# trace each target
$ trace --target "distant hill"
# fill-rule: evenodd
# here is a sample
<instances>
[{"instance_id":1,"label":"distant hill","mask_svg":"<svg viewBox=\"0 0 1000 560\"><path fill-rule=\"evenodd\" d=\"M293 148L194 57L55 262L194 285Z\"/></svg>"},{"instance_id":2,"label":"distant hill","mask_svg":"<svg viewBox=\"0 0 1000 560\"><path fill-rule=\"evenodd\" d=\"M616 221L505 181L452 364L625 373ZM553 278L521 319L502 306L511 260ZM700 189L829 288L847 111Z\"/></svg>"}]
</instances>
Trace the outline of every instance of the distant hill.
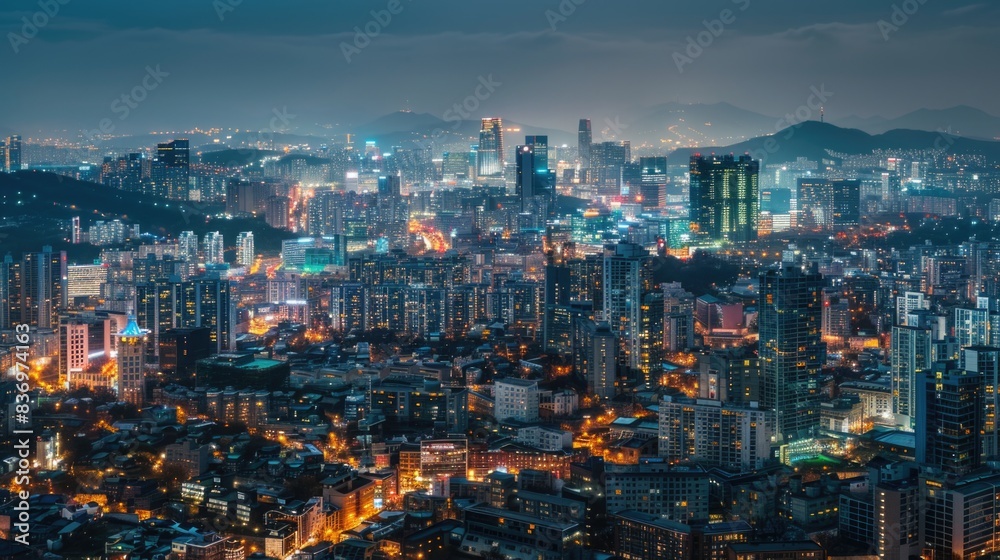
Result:
<instances>
[{"instance_id":1,"label":"distant hill","mask_svg":"<svg viewBox=\"0 0 1000 560\"><path fill-rule=\"evenodd\" d=\"M636 112L623 118L619 125L613 119L592 122L595 138L600 134L617 134L616 127L621 126L621 139L631 139L634 145L641 142L653 145L675 146L677 141L684 145L722 145L741 141L775 131L777 118L746 110L727 103L706 104L669 102Z\"/></svg>"},{"instance_id":2,"label":"distant hill","mask_svg":"<svg viewBox=\"0 0 1000 560\"><path fill-rule=\"evenodd\" d=\"M93 221L120 219L139 224L141 231L160 236L176 236L180 231L190 230L200 235L210 231L220 231L229 244L234 243L239 232L254 231L256 250L267 252L278 251L282 240L296 237L293 233L272 228L261 219L238 218L228 219L211 217L222 207L193 202L183 203L150 197L142 197L100 185L71 179L49 173L33 172L0 175L0 251L15 253L39 249L46 243L60 248L66 245L68 219L79 215L85 228ZM89 254L90 250L80 245L80 251Z\"/></svg>"},{"instance_id":3,"label":"distant hill","mask_svg":"<svg viewBox=\"0 0 1000 560\"><path fill-rule=\"evenodd\" d=\"M990 140L1000 140L1000 118L979 109L967 106L958 106L945 109L922 109L891 119L880 117L849 117L835 122L841 126L861 129L873 134L883 133L895 129L918 130L937 132L941 131L958 136Z\"/></svg>"},{"instance_id":4,"label":"distant hill","mask_svg":"<svg viewBox=\"0 0 1000 560\"><path fill-rule=\"evenodd\" d=\"M851 154L866 154L875 149L899 149L932 151L945 148L949 151L982 155L992 162L1000 161L1000 142L977 140L933 132L914 130L892 130L882 134L872 135L860 130L843 128L827 123L808 121L773 134L726 146L709 146L677 150L670 154L669 163L679 165L685 164L693 153L741 154L749 153L755 156L766 154L763 159L766 164L778 164L791 162L802 156L817 161L834 153Z\"/></svg>"}]
</instances>

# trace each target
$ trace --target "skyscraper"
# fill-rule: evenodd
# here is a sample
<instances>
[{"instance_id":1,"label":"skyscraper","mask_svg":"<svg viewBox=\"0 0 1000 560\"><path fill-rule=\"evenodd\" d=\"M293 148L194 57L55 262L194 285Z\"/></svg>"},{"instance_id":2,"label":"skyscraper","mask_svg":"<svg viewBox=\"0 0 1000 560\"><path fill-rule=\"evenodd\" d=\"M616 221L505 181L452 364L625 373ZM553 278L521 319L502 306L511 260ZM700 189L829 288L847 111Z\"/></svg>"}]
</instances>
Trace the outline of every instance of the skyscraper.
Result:
<instances>
[{"instance_id":1,"label":"skyscraper","mask_svg":"<svg viewBox=\"0 0 1000 560\"><path fill-rule=\"evenodd\" d=\"M980 372L960 369L955 361L934 362L930 371L925 372L920 381L916 406L918 411L916 426L916 461L920 464L939 469L949 474L961 476L969 473L982 465L983 440L980 435L985 425L984 375Z\"/></svg>"},{"instance_id":2,"label":"skyscraper","mask_svg":"<svg viewBox=\"0 0 1000 560\"><path fill-rule=\"evenodd\" d=\"M826 230L856 226L860 223L860 181L856 180L812 178L799 178L798 183L798 196L799 224L812 229Z\"/></svg>"},{"instance_id":3,"label":"skyscraper","mask_svg":"<svg viewBox=\"0 0 1000 560\"><path fill-rule=\"evenodd\" d=\"M591 160L592 154L591 150L593 141L591 123L590 119L580 119L578 130L578 151L581 162L582 169L590 169L592 161Z\"/></svg>"},{"instance_id":4,"label":"skyscraper","mask_svg":"<svg viewBox=\"0 0 1000 560\"><path fill-rule=\"evenodd\" d=\"M22 146L21 136L17 135L12 135L7 139L5 153L4 169L8 174L22 169L21 144Z\"/></svg>"},{"instance_id":5,"label":"skyscraper","mask_svg":"<svg viewBox=\"0 0 1000 560\"><path fill-rule=\"evenodd\" d=\"M757 240L759 219L759 163L744 155L735 160L733 155L704 157L696 153L690 160L690 219L693 230L716 242L742 243Z\"/></svg>"},{"instance_id":6,"label":"skyscraper","mask_svg":"<svg viewBox=\"0 0 1000 560\"><path fill-rule=\"evenodd\" d=\"M237 247L236 264L243 266L249 266L253 264L255 259L255 252L253 232L241 232L237 238Z\"/></svg>"},{"instance_id":7,"label":"skyscraper","mask_svg":"<svg viewBox=\"0 0 1000 560\"><path fill-rule=\"evenodd\" d=\"M198 256L198 236L192 231L183 231L178 237L178 260L184 260L190 264L197 264Z\"/></svg>"},{"instance_id":8,"label":"skyscraper","mask_svg":"<svg viewBox=\"0 0 1000 560\"><path fill-rule=\"evenodd\" d=\"M157 155L151 165L152 194L158 196L175 200L189 200L189 141L184 138L167 143L157 144Z\"/></svg>"},{"instance_id":9,"label":"skyscraper","mask_svg":"<svg viewBox=\"0 0 1000 560\"><path fill-rule=\"evenodd\" d=\"M15 325L21 322L22 262L14 259L12 255L8 253L0 262L0 330L13 329Z\"/></svg>"},{"instance_id":10,"label":"skyscraper","mask_svg":"<svg viewBox=\"0 0 1000 560\"><path fill-rule=\"evenodd\" d=\"M495 177L502 176L504 168L503 131L502 118L483 118L481 124L480 139L477 154L477 176L482 177Z\"/></svg>"},{"instance_id":11,"label":"skyscraper","mask_svg":"<svg viewBox=\"0 0 1000 560\"><path fill-rule=\"evenodd\" d=\"M145 394L145 371L144 373L147 338L147 331L143 331L137 324L134 317L130 317L126 327L117 334L117 391L119 399L139 407L143 407Z\"/></svg>"},{"instance_id":12,"label":"skyscraper","mask_svg":"<svg viewBox=\"0 0 1000 560\"><path fill-rule=\"evenodd\" d=\"M536 189L540 186L536 182L537 175L534 170L536 158L533 145L524 145L516 147L516 196L520 199L522 212L528 211L532 200L536 194Z\"/></svg>"},{"instance_id":13,"label":"skyscraper","mask_svg":"<svg viewBox=\"0 0 1000 560\"><path fill-rule=\"evenodd\" d=\"M893 413L896 418L896 423L909 429L913 427L917 413L916 402L917 383L932 364L932 332L928 329L905 326L893 326L891 336L891 352L890 356L892 399Z\"/></svg>"},{"instance_id":14,"label":"skyscraper","mask_svg":"<svg viewBox=\"0 0 1000 560\"><path fill-rule=\"evenodd\" d=\"M60 309L67 307L67 295L66 284L68 279L66 253L62 252L55 253L50 246L45 246L40 253L25 253L21 267L21 321L41 329L57 329Z\"/></svg>"},{"instance_id":15,"label":"skyscraper","mask_svg":"<svg viewBox=\"0 0 1000 560\"><path fill-rule=\"evenodd\" d=\"M662 208L666 203L666 188L668 183L667 166L667 157L640 157L639 162L640 171L639 200L644 209Z\"/></svg>"},{"instance_id":16,"label":"skyscraper","mask_svg":"<svg viewBox=\"0 0 1000 560\"><path fill-rule=\"evenodd\" d=\"M822 276L816 271L805 272L799 267L787 265L782 269L767 271L761 275L760 283L759 338L759 353L761 365L761 406L775 410L777 423L777 441L787 441L807 437L819 424L818 400L820 396L819 383L822 365L825 361L825 346L821 337Z\"/></svg>"},{"instance_id":17,"label":"skyscraper","mask_svg":"<svg viewBox=\"0 0 1000 560\"><path fill-rule=\"evenodd\" d=\"M603 319L609 323L612 330L621 338L623 363L631 368L640 368L642 336L641 327L643 297L651 290L650 258L648 252L639 245L627 243L605 246L603 270Z\"/></svg>"},{"instance_id":18,"label":"skyscraper","mask_svg":"<svg viewBox=\"0 0 1000 560\"><path fill-rule=\"evenodd\" d=\"M225 262L224 255L225 250L224 237L219 231L206 233L203 239L205 260L208 264L222 264Z\"/></svg>"}]
</instances>

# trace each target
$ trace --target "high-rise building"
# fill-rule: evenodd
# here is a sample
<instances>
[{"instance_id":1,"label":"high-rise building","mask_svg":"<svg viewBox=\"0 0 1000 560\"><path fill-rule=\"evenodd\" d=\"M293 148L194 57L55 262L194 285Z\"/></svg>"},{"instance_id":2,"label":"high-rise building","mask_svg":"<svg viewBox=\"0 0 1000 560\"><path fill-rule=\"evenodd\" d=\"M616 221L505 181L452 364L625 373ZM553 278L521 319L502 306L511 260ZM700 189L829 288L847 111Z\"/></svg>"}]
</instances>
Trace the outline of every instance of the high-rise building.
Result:
<instances>
[{"instance_id":1,"label":"high-rise building","mask_svg":"<svg viewBox=\"0 0 1000 560\"><path fill-rule=\"evenodd\" d=\"M825 345L822 340L820 329L823 279L817 271L807 272L796 266L787 265L780 270L771 270L762 274L760 279L759 350L761 373L761 406L775 410L777 423L776 433L778 441L788 441L809 436L819 425L819 384L822 366L825 362Z\"/></svg>"},{"instance_id":2,"label":"high-rise building","mask_svg":"<svg viewBox=\"0 0 1000 560\"><path fill-rule=\"evenodd\" d=\"M521 204L521 212L527 212L531 207L531 203L541 186L536 184L538 176L535 172L535 158L534 147L530 145L517 146L515 155L516 159L516 195L519 199Z\"/></svg>"},{"instance_id":3,"label":"high-rise building","mask_svg":"<svg viewBox=\"0 0 1000 560\"><path fill-rule=\"evenodd\" d=\"M253 232L240 232L237 238L237 247L236 264L243 266L251 266L254 262L256 257Z\"/></svg>"},{"instance_id":4,"label":"high-rise building","mask_svg":"<svg viewBox=\"0 0 1000 560\"><path fill-rule=\"evenodd\" d=\"M590 119L580 119L578 129L578 152L582 169L590 169L592 162L591 160L592 154L591 150L593 141L591 123Z\"/></svg>"},{"instance_id":5,"label":"high-rise building","mask_svg":"<svg viewBox=\"0 0 1000 560\"><path fill-rule=\"evenodd\" d=\"M225 247L223 236L219 231L206 233L203 239L203 250L205 257L205 262L209 264L221 264L225 263L224 255Z\"/></svg>"},{"instance_id":6,"label":"high-rise building","mask_svg":"<svg viewBox=\"0 0 1000 560\"><path fill-rule=\"evenodd\" d=\"M798 195L799 225L812 229L827 230L858 226L860 222L860 181L856 180L812 178L798 178Z\"/></svg>"},{"instance_id":7,"label":"high-rise building","mask_svg":"<svg viewBox=\"0 0 1000 560\"><path fill-rule=\"evenodd\" d=\"M759 163L745 155L735 159L732 155L704 157L696 154L690 159L690 221L694 231L715 242L742 243L757 240L759 217Z\"/></svg>"},{"instance_id":8,"label":"high-rise building","mask_svg":"<svg viewBox=\"0 0 1000 560\"><path fill-rule=\"evenodd\" d=\"M157 144L157 154L151 165L150 174L153 195L176 200L189 200L189 179L190 175L189 158L189 141L185 139L179 139L168 143Z\"/></svg>"},{"instance_id":9,"label":"high-rise building","mask_svg":"<svg viewBox=\"0 0 1000 560\"><path fill-rule=\"evenodd\" d=\"M477 176L482 177L498 177L503 175L505 159L503 148L503 129L502 118L483 118L481 123L480 140L477 155Z\"/></svg>"},{"instance_id":10,"label":"high-rise building","mask_svg":"<svg viewBox=\"0 0 1000 560\"><path fill-rule=\"evenodd\" d=\"M184 328L205 327L210 329L210 348L213 353L224 353L235 349L235 310L231 285L228 280L199 278L180 282L161 281L136 286L136 319L138 324L151 332L154 352L158 351L159 335L171 328Z\"/></svg>"},{"instance_id":11,"label":"high-rise building","mask_svg":"<svg viewBox=\"0 0 1000 560\"><path fill-rule=\"evenodd\" d=\"M650 268L651 259L647 251L638 245L627 243L605 246L603 261L603 319L609 323L612 330L621 338L623 363L629 368L639 368L641 352L641 321L643 297L651 290L652 275Z\"/></svg>"},{"instance_id":12,"label":"high-rise building","mask_svg":"<svg viewBox=\"0 0 1000 560\"><path fill-rule=\"evenodd\" d=\"M1000 348L989 346L974 346L961 349L962 360L960 362L965 370L982 374L984 378L984 385L985 405L982 435L984 457L995 457L1000 455L1000 425L997 415L1000 410L1000 363Z\"/></svg>"},{"instance_id":13,"label":"high-rise building","mask_svg":"<svg viewBox=\"0 0 1000 560\"><path fill-rule=\"evenodd\" d=\"M572 345L572 325L558 320L561 310L565 309L570 303L570 269L557 257L551 255L545 269L545 282L543 332L543 340L547 351L553 352L568 353Z\"/></svg>"},{"instance_id":14,"label":"high-rise building","mask_svg":"<svg viewBox=\"0 0 1000 560\"><path fill-rule=\"evenodd\" d=\"M936 362L919 380L916 407L918 413L916 423L916 460L919 464L938 469L948 474L960 476L970 473L982 465L983 440L981 434L985 427L985 378L982 372L959 369L956 361Z\"/></svg>"},{"instance_id":15,"label":"high-rise building","mask_svg":"<svg viewBox=\"0 0 1000 560\"><path fill-rule=\"evenodd\" d=\"M178 237L178 252L177 259L186 261L190 264L197 264L199 248L197 235L192 231L183 231Z\"/></svg>"},{"instance_id":16,"label":"high-rise building","mask_svg":"<svg viewBox=\"0 0 1000 560\"><path fill-rule=\"evenodd\" d=\"M602 399L610 399L616 395L616 378L619 346L618 339L608 323L595 321L585 318L579 318L574 327L574 366L586 381L588 392Z\"/></svg>"},{"instance_id":17,"label":"high-rise building","mask_svg":"<svg viewBox=\"0 0 1000 560\"><path fill-rule=\"evenodd\" d=\"M64 251L55 253L50 246L45 246L40 253L25 253L20 269L21 287L20 301L21 307L21 322L43 329L57 329L60 309L67 308L67 291L66 287L68 278L66 254Z\"/></svg>"},{"instance_id":18,"label":"high-rise building","mask_svg":"<svg viewBox=\"0 0 1000 560\"><path fill-rule=\"evenodd\" d=\"M679 282L661 284L664 294L664 349L668 351L680 351L694 346L694 312L695 300L694 295L686 291Z\"/></svg>"},{"instance_id":19,"label":"high-rise building","mask_svg":"<svg viewBox=\"0 0 1000 560\"><path fill-rule=\"evenodd\" d=\"M659 455L670 462L689 461L746 472L761 468L772 456L771 447L774 430L774 411L755 408L732 407L718 401L666 396L659 404Z\"/></svg>"},{"instance_id":20,"label":"high-rise building","mask_svg":"<svg viewBox=\"0 0 1000 560\"><path fill-rule=\"evenodd\" d=\"M0 260L0 330L13 329L15 325L21 322L22 262L14 259L9 253Z\"/></svg>"},{"instance_id":21,"label":"high-rise building","mask_svg":"<svg viewBox=\"0 0 1000 560\"><path fill-rule=\"evenodd\" d=\"M128 323L124 329L117 334L117 385L116 390L120 399L141 408L145 401L145 362L147 338L148 331L141 330L134 318L130 317Z\"/></svg>"},{"instance_id":22,"label":"high-rise building","mask_svg":"<svg viewBox=\"0 0 1000 560\"><path fill-rule=\"evenodd\" d=\"M896 418L896 423L907 429L912 429L915 425L915 420L918 413L916 406L918 383L924 372L928 371L932 363L932 334L929 329L905 326L893 326L891 334L890 361L893 402L893 413Z\"/></svg>"},{"instance_id":23,"label":"high-rise building","mask_svg":"<svg viewBox=\"0 0 1000 560\"><path fill-rule=\"evenodd\" d=\"M639 164L640 170L639 201L644 209L654 209L664 207L666 203L666 190L669 179L667 173L667 157L639 157Z\"/></svg>"},{"instance_id":24,"label":"high-rise building","mask_svg":"<svg viewBox=\"0 0 1000 560\"><path fill-rule=\"evenodd\" d=\"M4 157L4 168L7 173L13 173L22 169L22 143L21 136L17 135L13 135L7 138Z\"/></svg>"}]
</instances>

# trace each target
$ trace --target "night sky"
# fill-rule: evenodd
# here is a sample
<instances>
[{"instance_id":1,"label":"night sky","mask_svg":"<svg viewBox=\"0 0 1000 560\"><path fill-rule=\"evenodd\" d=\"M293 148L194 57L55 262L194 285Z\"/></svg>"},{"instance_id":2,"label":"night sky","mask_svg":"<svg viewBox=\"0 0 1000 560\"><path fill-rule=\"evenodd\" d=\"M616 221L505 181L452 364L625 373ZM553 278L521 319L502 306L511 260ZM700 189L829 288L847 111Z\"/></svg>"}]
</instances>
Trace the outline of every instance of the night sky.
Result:
<instances>
[{"instance_id":1,"label":"night sky","mask_svg":"<svg viewBox=\"0 0 1000 560\"><path fill-rule=\"evenodd\" d=\"M894 1L706 0L562 0L538 0L474 1L464 0L280 1L242 0L41 0L60 6L54 17L45 16L38 0L4 0L0 8L2 95L0 129L25 133L92 128L103 118L114 117L118 131L183 130L196 126L236 126L265 129L277 108L296 115L295 129L314 133L319 125L358 125L401 108L443 116L448 108L474 94L481 77L500 84L482 100L471 118L492 114L551 128L572 130L581 115L599 119L665 102L726 102L768 115L781 115L805 103L811 87L823 85L836 94L826 107L828 118L876 114L890 117L921 108L944 108L964 103L1000 115L996 63L1000 56L1000 4L989 2L898 0ZM120 121L112 102L142 84L148 68L160 68L162 80ZM716 19L729 19L707 45L679 69L675 52L687 57L686 45ZM343 44L355 44L354 26L382 30L347 61ZM20 38L24 17L46 22L33 38ZM372 10L397 10L385 26L373 22Z\"/></svg>"}]
</instances>

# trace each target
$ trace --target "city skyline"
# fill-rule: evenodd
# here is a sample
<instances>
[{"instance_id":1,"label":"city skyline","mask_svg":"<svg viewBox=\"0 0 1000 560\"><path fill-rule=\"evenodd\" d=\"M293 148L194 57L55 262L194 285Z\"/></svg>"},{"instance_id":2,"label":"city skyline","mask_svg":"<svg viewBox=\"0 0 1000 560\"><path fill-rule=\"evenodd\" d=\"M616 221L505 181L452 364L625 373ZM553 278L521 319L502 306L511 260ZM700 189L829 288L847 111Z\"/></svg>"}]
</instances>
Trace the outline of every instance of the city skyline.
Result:
<instances>
[{"instance_id":1,"label":"city skyline","mask_svg":"<svg viewBox=\"0 0 1000 560\"><path fill-rule=\"evenodd\" d=\"M0 110L0 126L30 134L93 130L103 118L113 118L118 133L139 134L157 130L187 130L217 126L265 130L275 108L298 116L287 128L310 134L329 126L344 132L396 110L407 109L448 119L448 109L475 92L481 78L494 84L468 120L497 113L542 127L565 129L581 114L599 114L595 123L634 121L636 109L665 103L724 102L777 118L804 104L812 86L834 92L825 109L832 123L856 115L894 117L911 111L969 105L1000 116L999 103L986 93L997 85L966 53L974 49L984 58L1000 49L991 38L1000 10L989 3L874 3L852 0L835 11L788 1L760 4L745 0L712 2L644 2L624 8L592 2L513 3L490 14L491 26L484 26L479 10L452 1L418 6L402 1L380 23L371 12L387 11L383 4L296 2L279 10L230 0L178 3L175 10L153 17L143 8L119 0L87 8L59 1L50 18L35 0L19 0L0 9L0 29L7 30L7 46L0 53L11 81L36 84L32 89L11 88L7 107L18 107L16 112ZM528 107L519 101L541 93L562 100L557 110ZM453 72L435 73L435 56L447 48L456 51ZM609 74L581 91L571 77L592 74L594 64ZM144 82L147 89L135 103L110 105ZM529 68L514 61L539 54L551 63ZM868 96L873 81L890 87L885 96ZM742 63L747 51L766 63L761 69ZM58 101L68 85L74 89L72 104ZM46 22L34 33L30 21ZM924 74L932 68L936 79L927 81Z\"/></svg>"}]
</instances>

